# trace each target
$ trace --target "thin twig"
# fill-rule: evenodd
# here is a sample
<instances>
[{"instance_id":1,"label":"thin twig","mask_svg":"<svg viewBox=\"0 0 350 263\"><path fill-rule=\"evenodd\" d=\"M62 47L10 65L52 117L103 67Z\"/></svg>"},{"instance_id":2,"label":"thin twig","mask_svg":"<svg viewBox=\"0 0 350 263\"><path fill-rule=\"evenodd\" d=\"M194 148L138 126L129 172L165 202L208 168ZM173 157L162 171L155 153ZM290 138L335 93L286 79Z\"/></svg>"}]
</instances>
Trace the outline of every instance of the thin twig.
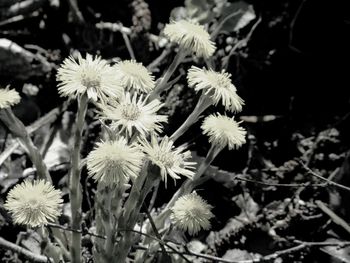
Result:
<instances>
[{"instance_id":1,"label":"thin twig","mask_svg":"<svg viewBox=\"0 0 350 263\"><path fill-rule=\"evenodd\" d=\"M128 51L131 58L131 59L136 60L136 58L131 44L128 36L125 32L121 31L122 36L123 38Z\"/></svg>"},{"instance_id":2,"label":"thin twig","mask_svg":"<svg viewBox=\"0 0 350 263\"><path fill-rule=\"evenodd\" d=\"M285 187L323 187L328 185L326 183L320 184L310 184L306 182L307 183L295 184L287 184L273 183L260 181L244 178L237 176L232 179L234 180L238 180L253 183L262 185L267 186Z\"/></svg>"},{"instance_id":3,"label":"thin twig","mask_svg":"<svg viewBox=\"0 0 350 263\"><path fill-rule=\"evenodd\" d=\"M302 0L302 1L297 10L290 24L289 37L289 42L288 44L291 49L295 51L300 53L301 51L292 44L293 40L294 28L296 22L306 1L307 0Z\"/></svg>"},{"instance_id":4,"label":"thin twig","mask_svg":"<svg viewBox=\"0 0 350 263\"><path fill-rule=\"evenodd\" d=\"M330 179L325 178L322 176L313 171L307 166L302 162L301 161L299 162L308 173L326 182L330 185L331 185L335 186L344 190L350 191L350 187L348 187L330 180Z\"/></svg>"}]
</instances>

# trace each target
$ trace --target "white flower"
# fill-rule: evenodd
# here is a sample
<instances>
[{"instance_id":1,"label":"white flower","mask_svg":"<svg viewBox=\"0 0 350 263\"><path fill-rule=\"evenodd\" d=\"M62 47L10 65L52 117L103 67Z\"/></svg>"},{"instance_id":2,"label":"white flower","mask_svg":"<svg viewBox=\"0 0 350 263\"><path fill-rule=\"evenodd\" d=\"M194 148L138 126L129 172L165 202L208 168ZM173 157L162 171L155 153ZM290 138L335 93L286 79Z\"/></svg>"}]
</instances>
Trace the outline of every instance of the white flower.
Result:
<instances>
[{"instance_id":1,"label":"white flower","mask_svg":"<svg viewBox=\"0 0 350 263\"><path fill-rule=\"evenodd\" d=\"M181 197L177 200L172 208L171 220L175 226L184 231L188 231L189 235L194 235L198 233L202 229L206 230L210 229L211 225L209 220L214 216L211 211L212 207L195 192L185 195Z\"/></svg>"},{"instance_id":2,"label":"white flower","mask_svg":"<svg viewBox=\"0 0 350 263\"><path fill-rule=\"evenodd\" d=\"M85 60L79 53L77 62L73 57L66 58L58 70L57 79L60 83L58 89L59 93L63 96L74 97L87 93L88 98L96 101L99 99L103 102L107 101L110 98L115 99L119 97L123 90L120 86L119 81L116 77L115 72L111 66L107 64L107 61L103 60L99 57L94 57L87 53Z\"/></svg>"},{"instance_id":3,"label":"white flower","mask_svg":"<svg viewBox=\"0 0 350 263\"><path fill-rule=\"evenodd\" d=\"M164 29L164 34L173 42L177 43L181 47L196 54L196 56L201 57L208 58L213 55L216 48L214 42L210 40L210 36L203 26L191 21L183 20L179 20L181 21L176 21L166 25Z\"/></svg>"},{"instance_id":4,"label":"white flower","mask_svg":"<svg viewBox=\"0 0 350 263\"><path fill-rule=\"evenodd\" d=\"M111 128L117 130L120 132L126 131L127 136L131 136L135 130L137 131L143 136L151 132L161 132L162 128L161 122L167 122L167 116L163 115L157 115L157 111L164 105L158 100L153 100L147 104L147 97L139 96L135 93L132 97L128 91L125 94L119 102L114 101L107 105L101 105L101 114L103 119L111 120Z\"/></svg>"},{"instance_id":5,"label":"white flower","mask_svg":"<svg viewBox=\"0 0 350 263\"><path fill-rule=\"evenodd\" d=\"M144 154L140 151L138 147L132 145L128 145L125 138L122 137L117 140L113 141L99 142L91 153L87 156L87 167L89 176L93 177L96 181L103 182L107 184L113 184L126 183L130 178L136 178L138 175L142 167Z\"/></svg>"},{"instance_id":6,"label":"white flower","mask_svg":"<svg viewBox=\"0 0 350 263\"><path fill-rule=\"evenodd\" d=\"M115 67L117 73L117 77L120 81L122 86L129 90L133 89L139 92L149 93L153 90L155 86L154 77L147 69L147 68L142 65L142 63L138 63L134 60L126 60L118 63Z\"/></svg>"},{"instance_id":7,"label":"white flower","mask_svg":"<svg viewBox=\"0 0 350 263\"><path fill-rule=\"evenodd\" d=\"M16 91L13 89L11 90L7 88L3 89L0 89L0 109L5 109L10 107L20 102L20 96L17 91Z\"/></svg>"},{"instance_id":8,"label":"white flower","mask_svg":"<svg viewBox=\"0 0 350 263\"><path fill-rule=\"evenodd\" d=\"M236 87L232 84L231 79L231 74L223 71L221 73L213 71L212 69L207 70L192 66L188 71L187 79L190 87L194 87L197 92L203 89L203 93L211 97L215 106L221 101L224 106L226 110L233 112L241 112L244 101L237 95L237 91Z\"/></svg>"},{"instance_id":9,"label":"white flower","mask_svg":"<svg viewBox=\"0 0 350 263\"><path fill-rule=\"evenodd\" d=\"M60 190L56 190L49 182L42 180L37 180L31 181L27 180L22 183L15 186L9 193L4 207L12 214L13 219L16 224L24 224L33 227L41 226L54 221L60 216L63 201L61 197L62 194Z\"/></svg>"},{"instance_id":10,"label":"white flower","mask_svg":"<svg viewBox=\"0 0 350 263\"><path fill-rule=\"evenodd\" d=\"M151 135L151 142L146 141L145 139L139 140L143 150L146 153L149 160L160 168L162 180L167 184L167 175L171 176L174 180L180 178L179 174L191 179L195 173L191 170L195 169L196 163L188 161L191 157L190 151L185 151L185 147L174 147L173 142L166 135L159 143L155 135Z\"/></svg>"},{"instance_id":11,"label":"white flower","mask_svg":"<svg viewBox=\"0 0 350 263\"><path fill-rule=\"evenodd\" d=\"M218 115L211 115L206 117L201 127L203 131L203 133L209 136L209 142L214 145L216 145L223 148L227 146L230 150L241 147L246 141L246 130L238 125L240 124L233 120L235 119L216 113Z\"/></svg>"}]
</instances>

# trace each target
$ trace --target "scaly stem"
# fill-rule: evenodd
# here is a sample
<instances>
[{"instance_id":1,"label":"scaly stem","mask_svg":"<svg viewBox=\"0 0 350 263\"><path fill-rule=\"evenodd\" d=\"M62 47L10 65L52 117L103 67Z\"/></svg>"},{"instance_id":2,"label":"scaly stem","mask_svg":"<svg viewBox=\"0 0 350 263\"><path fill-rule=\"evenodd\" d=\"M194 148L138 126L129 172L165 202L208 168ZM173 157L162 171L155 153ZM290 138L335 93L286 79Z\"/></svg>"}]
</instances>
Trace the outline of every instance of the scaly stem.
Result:
<instances>
[{"instance_id":1,"label":"scaly stem","mask_svg":"<svg viewBox=\"0 0 350 263\"><path fill-rule=\"evenodd\" d=\"M128 221L122 226L126 229L134 229L134 227L137 222L142 205L147 195L150 191L154 185L156 181L155 177L156 175L147 175L145 171L145 182L142 188L143 189L139 188L139 184L136 182L134 183L129 199L132 201L129 203L133 203L132 208L130 205L131 210L125 218ZM134 234L130 231L126 231L122 239L118 245L118 249L117 256L119 262L126 262L126 259L134 240Z\"/></svg>"},{"instance_id":2,"label":"scaly stem","mask_svg":"<svg viewBox=\"0 0 350 263\"><path fill-rule=\"evenodd\" d=\"M88 103L88 98L86 94L85 94L80 97L76 119L76 127L74 139L74 146L72 154L71 163L70 180L69 184L70 196L71 211L72 219L72 229L80 231L82 217L81 213L82 195L82 190L80 182L80 153L81 149L82 135ZM73 263L81 263L81 233L75 232L72 233L71 248L71 259Z\"/></svg>"},{"instance_id":3,"label":"scaly stem","mask_svg":"<svg viewBox=\"0 0 350 263\"><path fill-rule=\"evenodd\" d=\"M158 98L161 93L167 88L167 85L171 77L179 65L184 59L188 53L188 52L181 48L180 47L177 53L169 67L160 80L158 84L155 88L150 95L149 100L152 100Z\"/></svg>"},{"instance_id":4,"label":"scaly stem","mask_svg":"<svg viewBox=\"0 0 350 263\"><path fill-rule=\"evenodd\" d=\"M182 125L171 135L170 139L174 141L175 141L187 131L194 123L198 121L199 116L212 104L212 100L207 96L204 94L202 94L195 108L188 117Z\"/></svg>"},{"instance_id":5,"label":"scaly stem","mask_svg":"<svg viewBox=\"0 0 350 263\"><path fill-rule=\"evenodd\" d=\"M23 123L15 116L10 108L4 109L0 112L0 118L3 122L8 128L14 136L16 136L24 147L28 154L28 155L35 167L39 178L52 182L50 175L42 156L37 148L33 143Z\"/></svg>"}]
</instances>

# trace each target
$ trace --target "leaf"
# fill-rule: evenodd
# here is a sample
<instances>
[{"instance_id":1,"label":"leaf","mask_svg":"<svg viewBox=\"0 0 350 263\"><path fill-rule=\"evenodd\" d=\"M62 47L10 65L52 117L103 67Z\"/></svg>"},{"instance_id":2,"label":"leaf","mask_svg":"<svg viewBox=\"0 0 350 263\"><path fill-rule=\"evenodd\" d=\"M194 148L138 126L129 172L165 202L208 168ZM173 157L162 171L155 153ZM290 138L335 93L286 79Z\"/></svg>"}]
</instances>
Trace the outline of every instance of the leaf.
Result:
<instances>
[{"instance_id":1,"label":"leaf","mask_svg":"<svg viewBox=\"0 0 350 263\"><path fill-rule=\"evenodd\" d=\"M185 7L186 7L189 18L194 19L199 22L202 23L207 23L213 19L214 17L212 10L215 4L213 0L186 0L185 3Z\"/></svg>"},{"instance_id":2,"label":"leaf","mask_svg":"<svg viewBox=\"0 0 350 263\"><path fill-rule=\"evenodd\" d=\"M177 7L175 8L171 11L170 20L174 20L177 21L183 19L191 19L203 24L207 23L213 20L215 14L212 11L215 5L214 0L186 0L185 2L185 6Z\"/></svg>"},{"instance_id":3,"label":"leaf","mask_svg":"<svg viewBox=\"0 0 350 263\"><path fill-rule=\"evenodd\" d=\"M218 26L220 26L219 32L225 33L236 32L238 31L250 23L254 19L257 17L254 11L253 6L243 1L239 1L232 3L227 3L223 6L221 15L218 21Z\"/></svg>"}]
</instances>

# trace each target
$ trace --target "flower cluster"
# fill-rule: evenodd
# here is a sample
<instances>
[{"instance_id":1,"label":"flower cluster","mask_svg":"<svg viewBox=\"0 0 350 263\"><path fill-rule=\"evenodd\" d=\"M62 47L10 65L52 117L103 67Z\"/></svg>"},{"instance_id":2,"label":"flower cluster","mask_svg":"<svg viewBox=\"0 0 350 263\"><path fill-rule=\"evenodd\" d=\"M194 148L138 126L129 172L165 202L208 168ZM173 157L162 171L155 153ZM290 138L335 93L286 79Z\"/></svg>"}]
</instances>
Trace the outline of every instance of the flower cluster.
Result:
<instances>
[{"instance_id":1,"label":"flower cluster","mask_svg":"<svg viewBox=\"0 0 350 263\"><path fill-rule=\"evenodd\" d=\"M187 78L188 86L201 93L199 102L189 117L171 137L165 136L163 125L168 122L168 117L160 112L165 105L162 101L161 95L167 91L178 78L171 79L178 66L188 54L207 59L214 55L216 47L205 27L193 21L187 20L173 21L164 27L164 34L169 40L179 45L179 54L167 70L157 81L144 65L133 60L125 60L112 65L102 58L88 54L84 58L80 53L75 57L71 56L64 60L57 73L58 91L60 95L79 101L74 146L72 153L72 169L69 180L69 191L72 225L75 230L79 230L82 222L81 215L80 158L81 142L87 109L91 101L97 109L99 120L108 127L101 132L104 139L97 142L86 158L87 174L98 183L97 191L104 188L98 196L96 214L96 233L106 235L105 246L101 245L97 248L106 248L105 256L112 251L118 228L133 229L137 222L142 202L156 182L162 178L166 186L169 176L175 181L184 176L186 180L168 206L171 211L170 220L175 227L192 235L210 228L210 219L214 216L211 211L212 207L193 190L207 177L200 178L218 153L226 146L231 150L241 147L246 141L246 131L232 118L219 113L208 116L201 125L202 133L208 136L212 147L204 161L199 165L193 161L191 153L185 145L176 146L176 139L186 131L210 105L222 104L226 110L232 113L241 112L244 103L231 79L231 74L193 66L188 70ZM37 227L56 221L61 214L62 204L62 193L51 185L51 179L48 171L48 181L40 180L31 181L27 180L13 188L9 193L4 207L11 213L15 223ZM0 109L7 109L20 101L20 97L16 91L7 89L0 89ZM75 231L72 235L72 261L80 263L80 231ZM124 255L130 244L123 241L121 235L121 244L117 249L126 249L118 254ZM128 183L132 178L132 187L129 193L126 187L119 187ZM159 176L156 181L151 172ZM101 212L100 204L106 205ZM125 193L128 193L128 199L124 200ZM109 208L112 215L106 215ZM119 215L126 216L119 221ZM46 169L44 162L41 168ZM111 133L105 134L106 129ZM163 218L161 213L158 219ZM100 187L105 185L113 187ZM124 262L125 258L119 260Z\"/></svg>"}]
</instances>

